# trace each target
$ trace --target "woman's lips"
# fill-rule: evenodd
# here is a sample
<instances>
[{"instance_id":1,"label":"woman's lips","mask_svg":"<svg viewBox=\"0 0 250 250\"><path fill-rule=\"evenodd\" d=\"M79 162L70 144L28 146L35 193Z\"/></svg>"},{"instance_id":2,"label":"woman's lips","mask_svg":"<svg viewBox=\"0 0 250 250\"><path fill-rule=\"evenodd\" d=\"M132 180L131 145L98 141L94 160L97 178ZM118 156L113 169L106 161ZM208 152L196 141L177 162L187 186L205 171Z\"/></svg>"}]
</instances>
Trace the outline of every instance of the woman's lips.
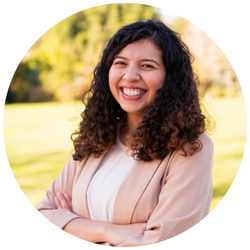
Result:
<instances>
[{"instance_id":1,"label":"woman's lips","mask_svg":"<svg viewBox=\"0 0 250 250\"><path fill-rule=\"evenodd\" d=\"M121 90L122 94L125 99L138 99L142 97L142 95L146 93L147 91L142 89L136 88L128 88L122 87Z\"/></svg>"}]
</instances>

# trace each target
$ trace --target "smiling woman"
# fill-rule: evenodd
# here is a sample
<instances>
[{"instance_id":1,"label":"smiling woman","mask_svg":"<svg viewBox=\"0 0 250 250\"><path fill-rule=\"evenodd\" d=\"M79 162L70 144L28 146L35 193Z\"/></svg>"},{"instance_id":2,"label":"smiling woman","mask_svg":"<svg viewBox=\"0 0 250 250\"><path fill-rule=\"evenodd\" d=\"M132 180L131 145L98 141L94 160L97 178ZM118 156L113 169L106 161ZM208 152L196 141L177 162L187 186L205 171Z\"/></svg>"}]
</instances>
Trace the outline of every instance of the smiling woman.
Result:
<instances>
[{"instance_id":1,"label":"smiling woman","mask_svg":"<svg viewBox=\"0 0 250 250\"><path fill-rule=\"evenodd\" d=\"M90 93L81 121L79 131L72 135L75 151L71 159L46 193L45 197L36 207L46 218L65 231L78 237L96 243L117 246L138 246L156 243L178 235L196 224L208 214L212 197L213 143L206 133L207 126L200 107L196 79L191 66L192 58L188 49L177 34L160 21L149 20L145 22L133 23L122 28L110 39L104 50L100 61L94 71L94 78L88 92L84 94L83 98Z\"/></svg>"},{"instance_id":2,"label":"smiling woman","mask_svg":"<svg viewBox=\"0 0 250 250\"><path fill-rule=\"evenodd\" d=\"M140 122L147 108L151 106L156 96L156 93L158 89L162 88L165 80L166 70L162 60L161 50L157 49L153 42L147 39L143 39L128 45L117 54L111 67L109 73L109 85L111 93L121 107L127 114L127 122L131 123L136 121ZM120 134L120 139L128 136ZM125 144L125 140L121 142Z\"/></svg>"}]
</instances>

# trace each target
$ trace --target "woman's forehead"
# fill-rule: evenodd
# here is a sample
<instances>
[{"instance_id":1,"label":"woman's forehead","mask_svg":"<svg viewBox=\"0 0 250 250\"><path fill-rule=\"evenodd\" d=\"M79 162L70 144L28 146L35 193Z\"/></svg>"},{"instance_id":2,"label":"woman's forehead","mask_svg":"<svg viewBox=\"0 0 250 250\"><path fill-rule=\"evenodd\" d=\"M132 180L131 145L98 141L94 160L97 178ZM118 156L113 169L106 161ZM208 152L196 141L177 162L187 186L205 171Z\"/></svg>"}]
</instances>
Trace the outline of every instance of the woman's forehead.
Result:
<instances>
[{"instance_id":1,"label":"woman's forehead","mask_svg":"<svg viewBox=\"0 0 250 250\"><path fill-rule=\"evenodd\" d=\"M147 55L153 57L160 57L162 56L162 52L158 48L152 40L148 39L141 39L139 40L134 42L127 45L118 52L115 56L115 57L119 55L125 55L138 56L142 56L142 57Z\"/></svg>"}]
</instances>

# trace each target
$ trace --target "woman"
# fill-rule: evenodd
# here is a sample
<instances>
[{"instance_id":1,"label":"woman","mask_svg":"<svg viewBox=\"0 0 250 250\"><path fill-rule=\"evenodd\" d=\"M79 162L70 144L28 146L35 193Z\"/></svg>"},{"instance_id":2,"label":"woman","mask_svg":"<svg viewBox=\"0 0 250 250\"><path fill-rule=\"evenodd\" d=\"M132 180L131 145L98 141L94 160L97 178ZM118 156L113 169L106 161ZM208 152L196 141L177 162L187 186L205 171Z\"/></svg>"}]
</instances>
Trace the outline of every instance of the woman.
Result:
<instances>
[{"instance_id":1,"label":"woman","mask_svg":"<svg viewBox=\"0 0 250 250\"><path fill-rule=\"evenodd\" d=\"M80 238L97 243L105 243L115 246L137 246L151 244L165 240L181 233L193 226L208 214L212 195L213 142L205 133L206 127L205 118L200 109L196 80L191 66L192 58L187 48L177 34L160 21L149 21L130 24L122 28L111 38L103 52L102 57L94 72L94 77L89 93L91 93L82 116L79 132L72 134L77 137L73 140L75 152L69 162L47 192L45 197L36 207L43 215L60 228Z\"/></svg>"}]
</instances>

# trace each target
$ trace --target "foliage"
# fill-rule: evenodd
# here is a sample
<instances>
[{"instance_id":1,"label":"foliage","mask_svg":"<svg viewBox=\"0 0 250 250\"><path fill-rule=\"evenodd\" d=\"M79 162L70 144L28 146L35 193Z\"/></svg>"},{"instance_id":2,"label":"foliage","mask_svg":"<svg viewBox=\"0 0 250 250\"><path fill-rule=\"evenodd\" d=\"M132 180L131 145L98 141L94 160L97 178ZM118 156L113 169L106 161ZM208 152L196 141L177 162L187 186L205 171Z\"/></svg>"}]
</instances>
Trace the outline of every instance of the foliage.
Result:
<instances>
[{"instance_id":1,"label":"foliage","mask_svg":"<svg viewBox=\"0 0 250 250\"><path fill-rule=\"evenodd\" d=\"M127 4L108 4L88 9L77 13L63 20L54 26L43 35L31 48L21 62L14 75L6 99L6 103L21 102L30 102L53 101L53 100L64 101L75 99L81 99L83 92L88 88L92 78L92 73L99 58L104 44L120 27L132 22L154 18L161 18L160 11L156 8L151 6L139 4L125 3ZM213 41L204 32L194 25L183 18L178 18L169 23L170 27L180 33L183 40L188 46L195 58L193 65L195 71L199 77L200 81L199 90L202 97L206 94L215 96L236 95L241 91L240 86L236 75L231 65L223 53Z\"/></svg>"},{"instance_id":2,"label":"foliage","mask_svg":"<svg viewBox=\"0 0 250 250\"><path fill-rule=\"evenodd\" d=\"M202 97L207 93L209 93L214 96L219 96L236 95L241 92L241 90L239 82L235 72L228 60L222 51L213 41L210 37L206 35L203 31L193 24L189 22L183 18L178 18L173 21L172 26L173 28L182 34L182 38L189 48L195 59L193 65L194 70L199 77L200 83L199 90Z\"/></svg>"},{"instance_id":3,"label":"foliage","mask_svg":"<svg viewBox=\"0 0 250 250\"><path fill-rule=\"evenodd\" d=\"M11 83L6 102L15 102L41 101L43 98L34 98L33 91L39 89L44 100L63 100L80 99L84 90L87 88L91 80L91 75L98 60L99 54L103 47L103 44L122 26L132 22L154 18L158 18L159 16L155 7L139 4L108 4L88 9L77 13L65 19L53 27L42 36L31 48L18 67Z\"/></svg>"}]
</instances>

